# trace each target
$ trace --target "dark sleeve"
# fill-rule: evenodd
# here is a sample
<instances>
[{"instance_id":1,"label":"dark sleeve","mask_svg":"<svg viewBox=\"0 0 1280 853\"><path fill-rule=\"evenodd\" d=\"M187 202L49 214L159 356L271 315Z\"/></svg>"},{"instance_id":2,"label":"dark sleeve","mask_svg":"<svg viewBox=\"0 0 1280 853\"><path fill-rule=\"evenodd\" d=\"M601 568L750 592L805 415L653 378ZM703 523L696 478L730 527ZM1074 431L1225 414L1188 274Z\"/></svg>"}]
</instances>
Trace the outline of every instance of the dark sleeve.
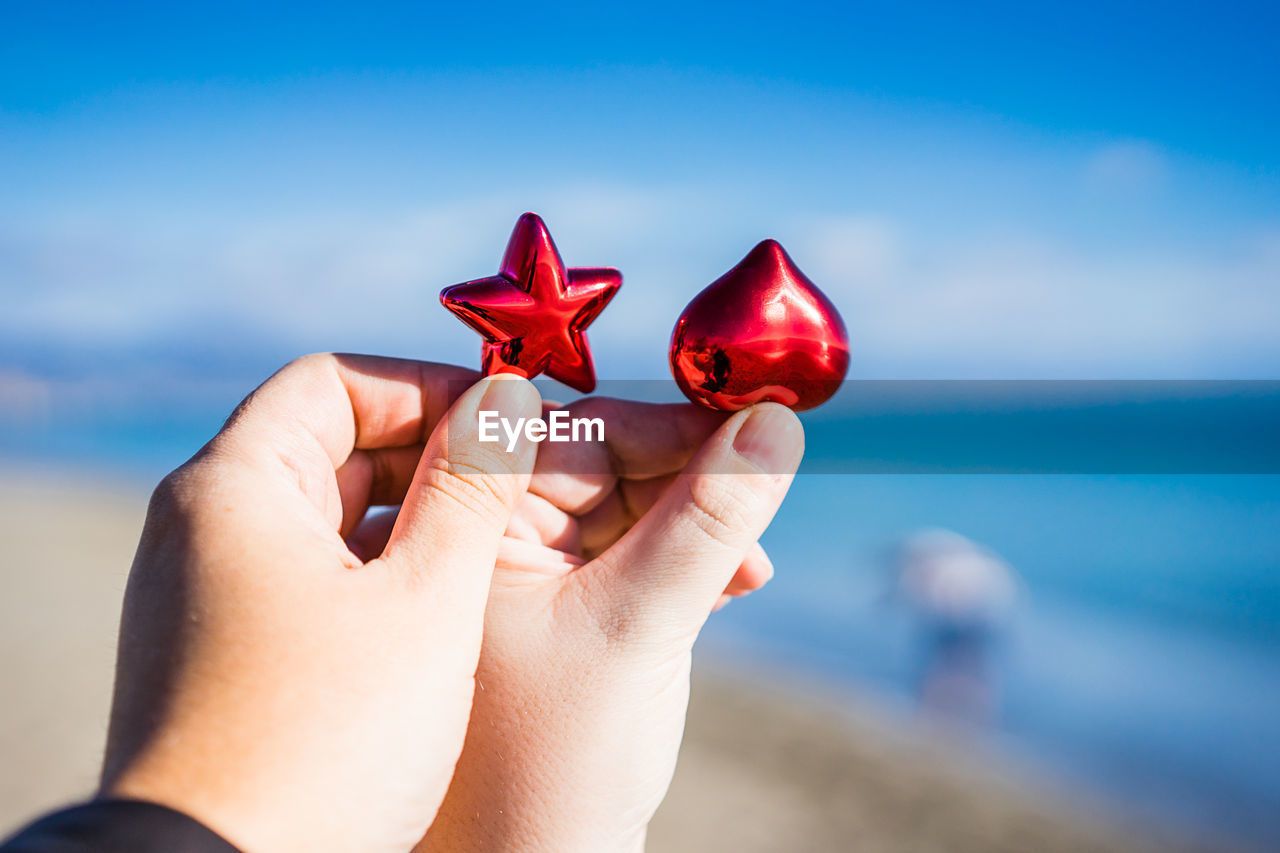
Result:
<instances>
[{"instance_id":1,"label":"dark sleeve","mask_svg":"<svg viewBox=\"0 0 1280 853\"><path fill-rule=\"evenodd\" d=\"M180 812L153 803L123 800L99 800L53 813L34 822L0 845L0 853L136 853L240 853L237 849L205 826Z\"/></svg>"}]
</instances>

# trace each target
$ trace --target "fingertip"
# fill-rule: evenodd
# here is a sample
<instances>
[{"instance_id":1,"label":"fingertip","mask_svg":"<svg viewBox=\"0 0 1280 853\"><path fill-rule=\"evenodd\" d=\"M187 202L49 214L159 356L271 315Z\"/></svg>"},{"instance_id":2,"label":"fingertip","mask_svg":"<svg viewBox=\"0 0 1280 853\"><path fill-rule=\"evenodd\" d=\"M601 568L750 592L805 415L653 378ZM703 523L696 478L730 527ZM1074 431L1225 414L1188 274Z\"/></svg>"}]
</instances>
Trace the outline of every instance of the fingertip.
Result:
<instances>
[{"instance_id":1,"label":"fingertip","mask_svg":"<svg viewBox=\"0 0 1280 853\"><path fill-rule=\"evenodd\" d=\"M763 547L757 541L747 552L739 571L739 576L744 581L744 585L750 585L753 589L762 587L771 580L775 572L774 565Z\"/></svg>"},{"instance_id":2,"label":"fingertip","mask_svg":"<svg viewBox=\"0 0 1280 853\"><path fill-rule=\"evenodd\" d=\"M748 552L746 559L755 569L760 582L758 585L762 586L774 577L775 571L774 565L766 550L760 543L756 542Z\"/></svg>"},{"instance_id":3,"label":"fingertip","mask_svg":"<svg viewBox=\"0 0 1280 853\"><path fill-rule=\"evenodd\" d=\"M757 542L747 553L738 569L725 588L724 593L737 597L746 595L764 587L774 574L774 568L763 548Z\"/></svg>"},{"instance_id":4,"label":"fingertip","mask_svg":"<svg viewBox=\"0 0 1280 853\"><path fill-rule=\"evenodd\" d=\"M758 404L746 410L737 423L737 429L733 439L733 447L737 454L764 473L787 475L792 474L797 470L804 451L804 431L799 419L792 410L780 404L768 402Z\"/></svg>"},{"instance_id":5,"label":"fingertip","mask_svg":"<svg viewBox=\"0 0 1280 853\"><path fill-rule=\"evenodd\" d=\"M528 379L509 373L496 373L481 379L477 384L481 394L476 406L477 410L491 410L499 412L505 416L538 417L542 411L542 398L536 387Z\"/></svg>"},{"instance_id":6,"label":"fingertip","mask_svg":"<svg viewBox=\"0 0 1280 853\"><path fill-rule=\"evenodd\" d=\"M451 412L446 454L450 462L473 468L482 473L531 475L536 459L536 445L529 437L528 422L540 420L542 411L541 397L534 384L522 377L504 372L484 377L462 396Z\"/></svg>"}]
</instances>

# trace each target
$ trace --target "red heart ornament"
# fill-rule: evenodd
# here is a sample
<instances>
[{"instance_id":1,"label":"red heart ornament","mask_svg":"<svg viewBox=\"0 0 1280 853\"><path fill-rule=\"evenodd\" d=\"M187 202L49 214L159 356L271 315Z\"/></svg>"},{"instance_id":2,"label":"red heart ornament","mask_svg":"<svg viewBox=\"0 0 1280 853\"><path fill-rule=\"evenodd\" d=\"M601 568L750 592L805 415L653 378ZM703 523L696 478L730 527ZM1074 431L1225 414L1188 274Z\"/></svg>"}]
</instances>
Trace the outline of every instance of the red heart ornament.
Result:
<instances>
[{"instance_id":1,"label":"red heart ornament","mask_svg":"<svg viewBox=\"0 0 1280 853\"><path fill-rule=\"evenodd\" d=\"M706 288L687 305L674 327L669 353L672 372L682 392L693 401L713 409L734 411L762 401L776 401L797 410L813 409L834 394L846 374L849 358L847 330L833 303L800 271L777 240L763 240L736 266Z\"/></svg>"}]
</instances>

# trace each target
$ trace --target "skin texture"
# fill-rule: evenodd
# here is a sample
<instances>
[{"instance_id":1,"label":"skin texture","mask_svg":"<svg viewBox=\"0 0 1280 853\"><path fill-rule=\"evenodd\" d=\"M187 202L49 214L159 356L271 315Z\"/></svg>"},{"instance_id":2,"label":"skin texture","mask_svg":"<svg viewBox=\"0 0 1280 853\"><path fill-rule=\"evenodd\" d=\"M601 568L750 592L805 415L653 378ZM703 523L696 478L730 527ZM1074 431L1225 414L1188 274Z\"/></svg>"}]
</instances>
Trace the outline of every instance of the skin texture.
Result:
<instances>
[{"instance_id":1,"label":"skin texture","mask_svg":"<svg viewBox=\"0 0 1280 853\"><path fill-rule=\"evenodd\" d=\"M445 794L463 739L471 705L486 597L503 530L528 483L536 449L522 442L513 454L475 441L476 407L500 410L507 418L537 416L541 402L531 383L508 377L481 381L461 395L446 417L451 392L474 381L475 374L456 368L387 359L327 355L306 357L286 367L245 400L215 439L156 489L129 581L121 629L117 679L103 778L103 793L155 801L187 812L245 851L405 851L423 836ZM384 548L365 560L346 546L369 504L404 501Z\"/></svg>"},{"instance_id":2,"label":"skin texture","mask_svg":"<svg viewBox=\"0 0 1280 853\"><path fill-rule=\"evenodd\" d=\"M542 445L529 493L523 497L500 551L488 605L477 693L463 755L442 809L418 851L548 851L600 853L643 850L646 827L669 787L684 726L692 645L708 614L729 595L741 595L766 583L773 569L756 542L782 500L803 452L803 432L793 412L768 403L728 418L688 406L652 406L608 400L586 400L572 407L577 415L605 417L607 445Z\"/></svg>"},{"instance_id":3,"label":"skin texture","mask_svg":"<svg viewBox=\"0 0 1280 853\"><path fill-rule=\"evenodd\" d=\"M531 383L510 377L482 379L460 368L369 357L321 355L286 366L246 400L209 445L161 484L154 495L128 586L102 793L157 801L193 815L245 851L418 850L636 851L670 781L683 729L692 643L712 608L765 584L773 570L756 541L781 502L804 448L799 422L788 409L769 403L727 417L688 405L658 406L595 398L571 406L574 415L605 418L607 444L495 444L476 441L477 409L493 409L513 421L544 409Z\"/></svg>"}]
</instances>

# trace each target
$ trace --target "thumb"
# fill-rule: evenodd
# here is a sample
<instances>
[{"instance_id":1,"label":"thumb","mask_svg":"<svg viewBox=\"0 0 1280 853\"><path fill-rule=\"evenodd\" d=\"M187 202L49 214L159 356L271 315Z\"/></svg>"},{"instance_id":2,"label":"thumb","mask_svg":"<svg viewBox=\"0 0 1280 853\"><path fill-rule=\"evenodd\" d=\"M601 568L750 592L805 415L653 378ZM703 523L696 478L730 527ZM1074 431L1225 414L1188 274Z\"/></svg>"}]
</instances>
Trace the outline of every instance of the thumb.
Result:
<instances>
[{"instance_id":1,"label":"thumb","mask_svg":"<svg viewBox=\"0 0 1280 853\"><path fill-rule=\"evenodd\" d=\"M627 631L673 630L682 636L694 637L745 556L772 519L786 493L804 451L804 432L796 415L784 406L766 402L735 414L714 433L662 497L627 534L599 557L593 569L602 573L603 583L595 585L609 600L594 600L593 605L622 617L605 620L607 624L627 626Z\"/></svg>"},{"instance_id":2,"label":"thumb","mask_svg":"<svg viewBox=\"0 0 1280 853\"><path fill-rule=\"evenodd\" d=\"M511 426L541 416L541 396L529 381L505 373L485 378L463 393L432 431L383 554L384 561L424 581L437 592L457 595L457 606L483 608L500 541L518 499L526 491L536 458L536 445L525 438L522 429L509 450L510 438L501 428L486 430L486 439L496 435L497 440L480 440L480 414L495 413Z\"/></svg>"}]
</instances>

